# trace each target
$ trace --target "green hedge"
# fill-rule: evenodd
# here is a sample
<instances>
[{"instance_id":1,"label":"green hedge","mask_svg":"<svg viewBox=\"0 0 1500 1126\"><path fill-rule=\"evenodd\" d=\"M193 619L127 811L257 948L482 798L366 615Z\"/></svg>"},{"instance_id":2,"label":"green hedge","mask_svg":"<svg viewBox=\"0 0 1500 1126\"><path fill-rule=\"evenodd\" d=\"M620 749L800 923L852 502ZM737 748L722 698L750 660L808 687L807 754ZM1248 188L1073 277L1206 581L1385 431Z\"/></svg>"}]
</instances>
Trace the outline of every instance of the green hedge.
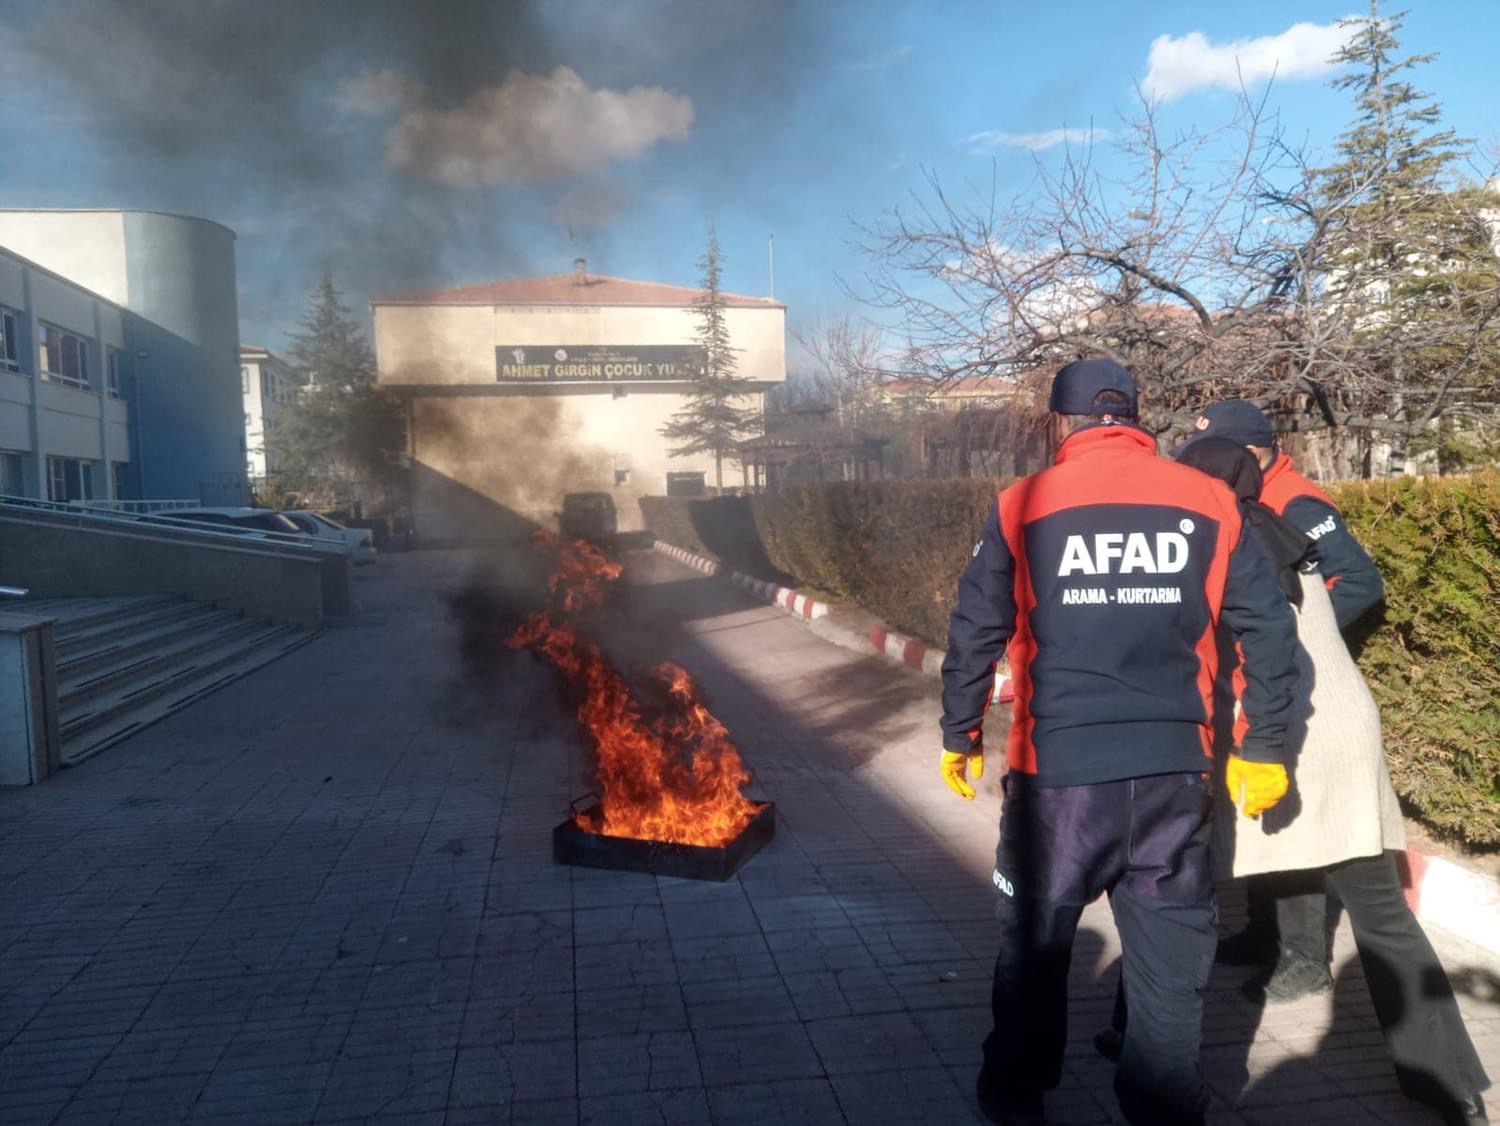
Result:
<instances>
[{"instance_id":1,"label":"green hedge","mask_svg":"<svg viewBox=\"0 0 1500 1126\"><path fill-rule=\"evenodd\" d=\"M1398 792L1434 827L1478 845L1500 846L1500 474L1492 472L1474 477L1345 484L1330 491L1354 533L1376 560L1387 585L1383 620L1370 621L1359 662L1381 707L1392 775Z\"/></svg>"},{"instance_id":2,"label":"green hedge","mask_svg":"<svg viewBox=\"0 0 1500 1126\"><path fill-rule=\"evenodd\" d=\"M945 638L958 574L962 571L998 489L993 481L971 479L858 482L798 487L754 498L755 523L772 561L782 570L819 589L858 603L896 629L941 645Z\"/></svg>"},{"instance_id":3,"label":"green hedge","mask_svg":"<svg viewBox=\"0 0 1500 1126\"><path fill-rule=\"evenodd\" d=\"M1401 796L1434 828L1475 845L1500 846L1500 473L1473 477L1344 484L1330 489L1356 535L1375 558L1388 585L1384 619L1371 615L1359 661L1382 708L1393 778ZM893 627L942 646L959 575L998 487L995 481L957 479L929 481L833 483L792 488L779 494L708 501L646 497L642 502L648 528L663 540L704 552L752 574L816 588L863 605Z\"/></svg>"}]
</instances>

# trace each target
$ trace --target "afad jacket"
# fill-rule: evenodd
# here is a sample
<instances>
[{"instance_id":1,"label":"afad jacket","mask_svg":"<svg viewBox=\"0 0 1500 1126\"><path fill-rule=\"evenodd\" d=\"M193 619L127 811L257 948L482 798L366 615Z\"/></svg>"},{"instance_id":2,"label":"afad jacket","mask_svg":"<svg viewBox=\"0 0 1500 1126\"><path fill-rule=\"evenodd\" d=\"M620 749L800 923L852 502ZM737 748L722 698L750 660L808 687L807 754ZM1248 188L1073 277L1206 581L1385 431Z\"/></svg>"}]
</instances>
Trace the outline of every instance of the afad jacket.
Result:
<instances>
[{"instance_id":1,"label":"afad jacket","mask_svg":"<svg viewBox=\"0 0 1500 1126\"><path fill-rule=\"evenodd\" d=\"M1218 661L1215 632L1221 619L1241 645L1246 675L1243 705L1250 722L1239 753L1250 761L1285 762L1286 729L1295 681L1295 621L1265 553L1243 523L1229 488L1207 475L1156 456L1154 436L1136 427L1109 422L1077 430L1063 442L1053 466L1014 484L1000 494L959 584L943 669L943 748L966 752L978 747L995 664L1008 649L1015 692L1007 764L1049 787L1206 769L1213 744L1210 718Z\"/></svg>"},{"instance_id":2,"label":"afad jacket","mask_svg":"<svg viewBox=\"0 0 1500 1126\"><path fill-rule=\"evenodd\" d=\"M1335 503L1313 483L1293 468L1290 457L1284 453L1279 453L1264 473L1260 501L1317 543L1320 560L1319 568L1325 579L1339 629L1345 629L1383 598L1383 582L1373 561L1348 530Z\"/></svg>"}]
</instances>

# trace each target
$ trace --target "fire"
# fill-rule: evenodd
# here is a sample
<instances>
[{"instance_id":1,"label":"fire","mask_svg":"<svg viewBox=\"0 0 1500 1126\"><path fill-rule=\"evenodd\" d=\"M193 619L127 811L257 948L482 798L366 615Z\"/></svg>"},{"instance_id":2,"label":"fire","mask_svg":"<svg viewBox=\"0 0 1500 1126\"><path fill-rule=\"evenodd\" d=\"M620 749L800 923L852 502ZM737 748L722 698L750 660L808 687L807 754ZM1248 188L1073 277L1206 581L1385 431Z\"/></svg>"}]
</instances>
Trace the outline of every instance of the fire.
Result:
<instances>
[{"instance_id":1,"label":"fire","mask_svg":"<svg viewBox=\"0 0 1500 1126\"><path fill-rule=\"evenodd\" d=\"M653 669L652 678L662 706L648 711L594 643L580 636L570 616L601 604L609 583L617 581L622 569L585 541L561 545L559 565L548 583L558 609L529 616L508 641L513 648L528 647L548 658L581 693L577 716L596 759L602 824L578 819L581 828L611 836L708 846L721 846L736 837L759 808L740 792L751 777L724 726L704 707L690 674L670 662ZM553 541L544 533L537 533L538 547L550 547Z\"/></svg>"}]
</instances>

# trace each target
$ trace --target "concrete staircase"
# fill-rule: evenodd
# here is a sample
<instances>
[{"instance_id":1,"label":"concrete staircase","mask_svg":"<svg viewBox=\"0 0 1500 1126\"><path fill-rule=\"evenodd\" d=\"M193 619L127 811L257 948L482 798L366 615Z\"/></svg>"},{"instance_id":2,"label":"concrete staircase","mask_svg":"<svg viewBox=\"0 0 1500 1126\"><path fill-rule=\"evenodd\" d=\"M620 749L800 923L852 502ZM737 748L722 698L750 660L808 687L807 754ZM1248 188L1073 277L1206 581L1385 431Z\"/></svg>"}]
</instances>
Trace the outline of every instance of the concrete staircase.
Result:
<instances>
[{"instance_id":1,"label":"concrete staircase","mask_svg":"<svg viewBox=\"0 0 1500 1126\"><path fill-rule=\"evenodd\" d=\"M10 603L13 608L57 618L54 638L62 764L71 766L310 641L315 633L288 625L280 625L181 598L153 596L25 599Z\"/></svg>"}]
</instances>

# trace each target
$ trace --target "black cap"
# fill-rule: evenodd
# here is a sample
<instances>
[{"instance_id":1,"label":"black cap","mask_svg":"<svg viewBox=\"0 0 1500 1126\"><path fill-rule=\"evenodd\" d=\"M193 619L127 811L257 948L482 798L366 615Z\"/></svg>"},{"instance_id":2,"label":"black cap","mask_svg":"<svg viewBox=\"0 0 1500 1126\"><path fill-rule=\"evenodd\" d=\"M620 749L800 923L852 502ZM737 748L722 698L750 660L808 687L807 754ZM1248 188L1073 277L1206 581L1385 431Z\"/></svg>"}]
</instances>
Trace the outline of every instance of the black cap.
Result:
<instances>
[{"instance_id":1,"label":"black cap","mask_svg":"<svg viewBox=\"0 0 1500 1126\"><path fill-rule=\"evenodd\" d=\"M1213 403L1204 409L1194 421L1195 432L1188 440L1209 436L1220 437L1245 445L1270 448L1275 444L1275 434L1272 422L1256 404L1240 399L1230 399Z\"/></svg>"},{"instance_id":2,"label":"black cap","mask_svg":"<svg viewBox=\"0 0 1500 1126\"><path fill-rule=\"evenodd\" d=\"M1110 359L1099 357L1070 363L1059 370L1054 378L1048 408L1058 414L1095 416L1106 415L1134 418L1137 414L1137 387L1134 379L1127 369ZM1094 401L1099 392L1108 390L1118 392L1127 400L1122 404L1099 404Z\"/></svg>"}]
</instances>

